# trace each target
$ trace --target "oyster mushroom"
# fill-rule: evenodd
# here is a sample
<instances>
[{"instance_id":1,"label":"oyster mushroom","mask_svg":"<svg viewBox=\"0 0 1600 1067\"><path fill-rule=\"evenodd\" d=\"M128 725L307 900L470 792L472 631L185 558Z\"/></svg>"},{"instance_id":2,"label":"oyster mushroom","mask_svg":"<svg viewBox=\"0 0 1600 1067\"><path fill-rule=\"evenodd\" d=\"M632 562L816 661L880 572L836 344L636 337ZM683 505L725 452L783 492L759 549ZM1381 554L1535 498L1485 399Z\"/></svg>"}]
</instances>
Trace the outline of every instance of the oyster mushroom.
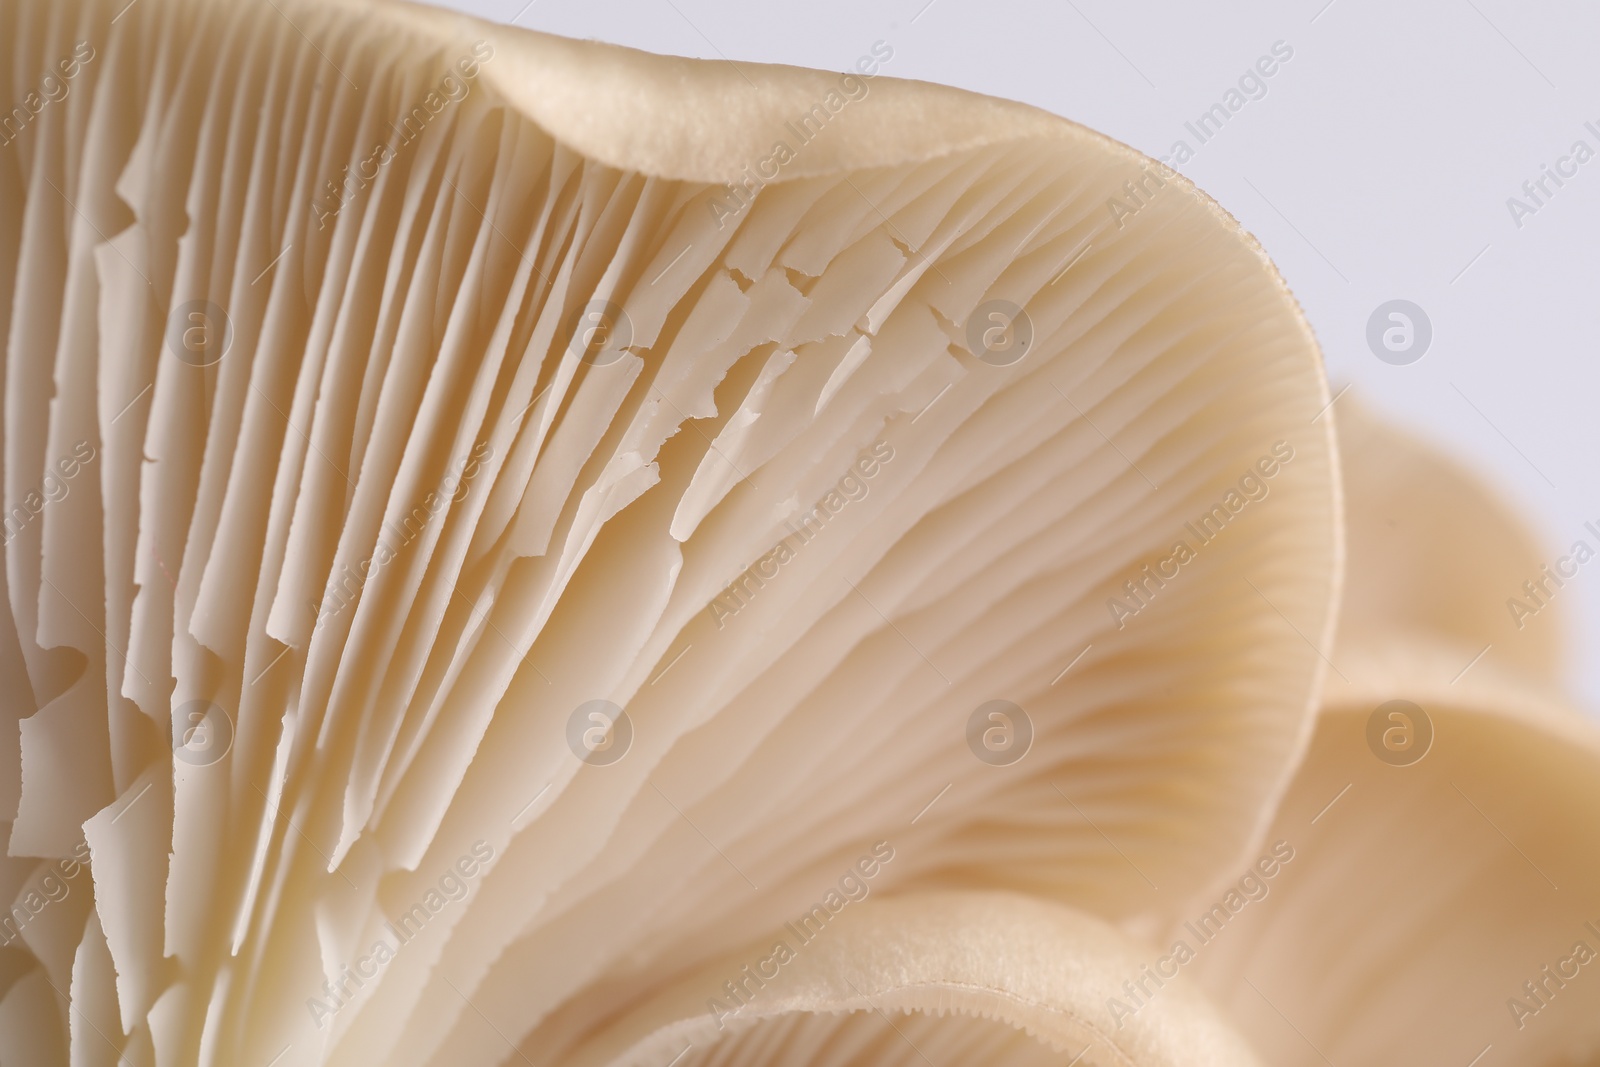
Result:
<instances>
[{"instance_id":1,"label":"oyster mushroom","mask_svg":"<svg viewBox=\"0 0 1600 1067\"><path fill-rule=\"evenodd\" d=\"M614 1049L666 1064L682 1049L617 1044L673 1005L680 988L806 912L829 942L802 956L786 1000L740 1002L742 1041L789 1026L802 1059L838 1021L871 1059L868 997L1015 1063L1101 1035L1082 1063L1248 1062L1249 1051L1198 992L1176 992L1155 1011L1173 1030L1122 1030L1099 998L1124 962L1253 859L1312 728L1342 566L1336 463L1320 357L1301 313L1259 247L1188 182L1098 134L1023 106L883 77L674 59L526 33L392 2L7 3L7 84L30 87L0 167L6 500L23 502L7 537L0 647L19 744L6 752L7 882L22 904L46 876L71 888L30 915L0 962L0 1060L32 1063L307 1064L563 1062Z\"/></svg>"},{"instance_id":2,"label":"oyster mushroom","mask_svg":"<svg viewBox=\"0 0 1600 1067\"><path fill-rule=\"evenodd\" d=\"M1560 602L1551 599L1532 622L1507 608L1550 557L1499 497L1458 465L1381 421L1352 398L1339 404L1342 470L1348 507L1349 565L1337 647L1313 742L1276 814L1270 837L1294 841L1298 859L1258 905L1195 961L1200 980L1264 1058L1281 1064L1469 1062L1475 1058L1557 1066L1595 1063L1600 1053L1600 984L1590 964L1600 956L1600 866L1593 844L1600 833L1600 729L1562 692L1565 644Z\"/></svg>"}]
</instances>

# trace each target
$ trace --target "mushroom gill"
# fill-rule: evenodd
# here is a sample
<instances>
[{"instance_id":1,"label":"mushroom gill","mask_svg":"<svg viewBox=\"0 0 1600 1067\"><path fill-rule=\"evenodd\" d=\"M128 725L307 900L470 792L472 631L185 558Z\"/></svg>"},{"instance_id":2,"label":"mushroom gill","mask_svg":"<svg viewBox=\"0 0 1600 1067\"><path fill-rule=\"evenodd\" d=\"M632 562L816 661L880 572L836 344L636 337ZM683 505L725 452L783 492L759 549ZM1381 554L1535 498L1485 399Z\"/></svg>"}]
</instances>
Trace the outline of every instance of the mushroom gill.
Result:
<instances>
[{"instance_id":1,"label":"mushroom gill","mask_svg":"<svg viewBox=\"0 0 1600 1067\"><path fill-rule=\"evenodd\" d=\"M654 57L380 1L5 0L1 80L19 95L0 155L0 258L6 535L0 663L18 743L0 745L8 844L0 876L29 917L0 953L0 1061L34 1064L475 1064L584 1061L674 989L806 913L834 944L803 956L787 1026L829 1043L853 945L881 947L875 992L901 997L891 958L936 985L1006 975L999 998L903 995L929 1035L954 1026L995 1062L1027 1062L1088 1032L1063 1023L1106 976L1064 977L1045 961L1118 959L1222 887L1255 855L1313 726L1342 564L1337 467L1319 353L1298 308L1258 246L1187 181L1098 134L1023 106L884 77ZM1178 1034L1130 1036L1096 1014L1090 1063L1184 1063ZM993 945L999 963L910 957L932 915ZM1201 997L1161 1009L1197 1021L1218 1064L1249 1056ZM877 1058L863 1032L824 1058ZM1106 200L1133 195L1139 212L1111 226ZM35 911L26 901L45 877L67 890ZM637 1057L664 1065L681 1051L656 1044Z\"/></svg>"}]
</instances>

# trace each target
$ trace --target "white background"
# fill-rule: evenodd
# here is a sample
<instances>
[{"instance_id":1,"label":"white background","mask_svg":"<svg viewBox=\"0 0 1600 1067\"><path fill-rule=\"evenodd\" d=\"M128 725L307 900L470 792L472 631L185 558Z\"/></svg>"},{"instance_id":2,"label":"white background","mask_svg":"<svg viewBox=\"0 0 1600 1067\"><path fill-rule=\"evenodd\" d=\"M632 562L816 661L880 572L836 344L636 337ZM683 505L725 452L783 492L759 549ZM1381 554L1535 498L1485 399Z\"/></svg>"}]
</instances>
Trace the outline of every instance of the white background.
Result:
<instances>
[{"instance_id":1,"label":"white background","mask_svg":"<svg viewBox=\"0 0 1600 1067\"><path fill-rule=\"evenodd\" d=\"M1460 456L1500 488L1544 538L1551 562L1600 517L1600 369L1595 358L1600 312L1600 134L1600 62L1600 5L1507 0L1332 0L1118 3L1107 0L894 0L890 2L675 0L448 0L444 5L529 28L679 55L847 70L880 39L895 50L882 74L933 81L1030 103L1091 126L1154 156L1167 156L1180 138L1196 152L1180 169L1256 234L1287 278L1318 334L1336 390L1350 382L1366 401ZM1555 596L1576 629L1574 683L1593 711L1600 708L1600 560L1594 560ZM1397 367L1378 360L1366 342L1367 321L1378 306L1396 297L1416 302L1431 320L1434 339L1421 361ZM1279 40L1294 56L1203 146L1183 127L1215 103ZM1536 178L1582 138L1598 154L1517 225L1506 201Z\"/></svg>"}]
</instances>

